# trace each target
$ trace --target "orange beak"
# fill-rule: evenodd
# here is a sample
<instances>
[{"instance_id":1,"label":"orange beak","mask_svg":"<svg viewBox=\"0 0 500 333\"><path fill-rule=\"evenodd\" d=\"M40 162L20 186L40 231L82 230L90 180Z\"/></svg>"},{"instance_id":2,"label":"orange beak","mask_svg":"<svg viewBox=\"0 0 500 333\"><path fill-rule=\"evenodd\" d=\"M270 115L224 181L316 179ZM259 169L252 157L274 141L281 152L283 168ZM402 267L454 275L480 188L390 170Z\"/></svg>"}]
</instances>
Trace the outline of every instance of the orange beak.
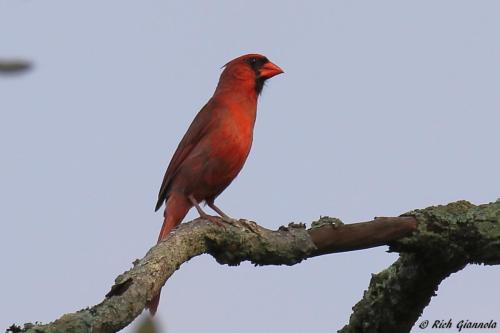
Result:
<instances>
[{"instance_id":1,"label":"orange beak","mask_svg":"<svg viewBox=\"0 0 500 333\"><path fill-rule=\"evenodd\" d=\"M269 79L270 78L285 72L280 68L280 67L270 61L266 63L260 68L260 77L267 79Z\"/></svg>"}]
</instances>

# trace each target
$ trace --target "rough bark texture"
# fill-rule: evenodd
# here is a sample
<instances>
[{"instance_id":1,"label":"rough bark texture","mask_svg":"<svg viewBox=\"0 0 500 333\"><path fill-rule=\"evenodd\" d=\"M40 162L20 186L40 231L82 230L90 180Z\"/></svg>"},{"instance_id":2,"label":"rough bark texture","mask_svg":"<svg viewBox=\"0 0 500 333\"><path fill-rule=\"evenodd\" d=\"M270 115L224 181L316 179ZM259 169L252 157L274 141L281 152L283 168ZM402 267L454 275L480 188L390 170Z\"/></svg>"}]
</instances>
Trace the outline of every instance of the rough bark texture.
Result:
<instances>
[{"instance_id":1,"label":"rough bark texture","mask_svg":"<svg viewBox=\"0 0 500 333\"><path fill-rule=\"evenodd\" d=\"M418 231L413 235L394 242L390 246L391 251L401 252L399 259L387 269L378 274L373 275L369 287L361 301L354 306L349 324L339 331L343 333L364 332L409 332L423 310L427 306L442 280L471 263L479 263L491 265L500 263L500 200L490 204L477 206L465 201L413 211L403 215L415 217L419 221Z\"/></svg>"},{"instance_id":2,"label":"rough bark texture","mask_svg":"<svg viewBox=\"0 0 500 333\"><path fill-rule=\"evenodd\" d=\"M500 262L500 201L477 207L465 201L410 212L401 217L379 218L369 222L344 225L337 219L325 217L315 222L308 231L303 224L291 224L276 231L270 231L249 221L242 220L223 229L200 219L182 225L169 235L166 240L151 249L143 259L134 263L134 267L116 278L114 285L101 303L74 313L65 315L50 324L42 325L25 324L24 332L116 332L127 325L143 311L146 303L181 265L193 257L208 252L221 264L237 265L246 259L257 265L293 265L309 257L376 246L390 243L390 249L401 253L400 258L386 270L374 276L363 298L355 307L349 323L341 332L408 332L444 278L461 269L468 263L496 264ZM11 331L21 330L12 326Z\"/></svg>"}]
</instances>

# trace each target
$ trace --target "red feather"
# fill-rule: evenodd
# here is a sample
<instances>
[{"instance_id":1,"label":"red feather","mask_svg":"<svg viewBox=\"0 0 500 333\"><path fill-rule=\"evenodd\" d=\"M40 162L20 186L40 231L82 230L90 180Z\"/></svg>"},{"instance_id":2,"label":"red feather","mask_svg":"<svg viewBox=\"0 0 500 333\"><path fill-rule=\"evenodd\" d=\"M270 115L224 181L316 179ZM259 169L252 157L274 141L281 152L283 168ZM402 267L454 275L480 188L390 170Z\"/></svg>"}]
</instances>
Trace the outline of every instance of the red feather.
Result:
<instances>
[{"instance_id":1,"label":"red feather","mask_svg":"<svg viewBox=\"0 0 500 333\"><path fill-rule=\"evenodd\" d=\"M261 55L255 54L248 54L235 59L226 64L213 96L197 115L179 144L169 164L161 185L155 210L157 210L166 202L163 224L158 239L158 243L166 238L172 229L179 225L189 210L196 204L205 201L212 207L215 199L236 177L242 168L251 149L256 113L258 96L262 90L264 81L283 72L280 68ZM158 308L160 293L147 304L151 314L155 313Z\"/></svg>"}]
</instances>

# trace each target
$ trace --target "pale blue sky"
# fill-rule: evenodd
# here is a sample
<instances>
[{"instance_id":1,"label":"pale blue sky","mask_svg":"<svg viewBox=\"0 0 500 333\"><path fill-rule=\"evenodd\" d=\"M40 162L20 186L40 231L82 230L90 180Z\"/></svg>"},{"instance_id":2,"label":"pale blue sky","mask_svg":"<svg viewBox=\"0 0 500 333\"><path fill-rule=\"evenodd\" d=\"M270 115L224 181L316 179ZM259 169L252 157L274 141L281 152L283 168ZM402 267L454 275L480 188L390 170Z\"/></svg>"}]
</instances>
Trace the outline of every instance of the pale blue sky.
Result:
<instances>
[{"instance_id":1,"label":"pale blue sky","mask_svg":"<svg viewBox=\"0 0 500 333\"><path fill-rule=\"evenodd\" d=\"M273 1L190 1L24 1L0 0L0 57L23 57L34 60L35 69L27 75L0 80L0 249L3 272L0 287L0 330L15 322L50 321L65 313L100 302L115 278L154 244L163 218L152 211L166 165L192 118L213 92L223 63L246 52L263 53L287 72L269 81L260 100L253 150L241 175L217 201L232 216L252 219L271 229L295 220L308 223L322 215L336 216L347 222L369 220L376 216L395 216L414 208L466 199L478 204L496 200L500 195L499 125L500 121L500 3L496 1L376 1ZM398 257L383 248L319 257L293 267L223 267L207 256L196 258L181 268L165 286L157 318L168 332L333 332L343 326L373 274L385 268ZM422 316L426 319L499 320L500 268L472 266L446 280Z\"/></svg>"}]
</instances>

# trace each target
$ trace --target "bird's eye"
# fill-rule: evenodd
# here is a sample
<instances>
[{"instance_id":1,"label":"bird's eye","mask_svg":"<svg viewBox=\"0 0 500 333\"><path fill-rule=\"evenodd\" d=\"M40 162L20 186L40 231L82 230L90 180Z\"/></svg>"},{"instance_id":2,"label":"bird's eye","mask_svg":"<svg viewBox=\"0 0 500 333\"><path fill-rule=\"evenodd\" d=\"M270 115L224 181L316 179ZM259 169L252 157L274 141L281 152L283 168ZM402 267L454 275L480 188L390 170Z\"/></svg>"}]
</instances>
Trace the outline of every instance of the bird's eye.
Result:
<instances>
[{"instance_id":1,"label":"bird's eye","mask_svg":"<svg viewBox=\"0 0 500 333\"><path fill-rule=\"evenodd\" d=\"M251 57L246 60L247 64L257 73L260 67L261 67L263 63L261 58L255 57Z\"/></svg>"}]
</instances>

